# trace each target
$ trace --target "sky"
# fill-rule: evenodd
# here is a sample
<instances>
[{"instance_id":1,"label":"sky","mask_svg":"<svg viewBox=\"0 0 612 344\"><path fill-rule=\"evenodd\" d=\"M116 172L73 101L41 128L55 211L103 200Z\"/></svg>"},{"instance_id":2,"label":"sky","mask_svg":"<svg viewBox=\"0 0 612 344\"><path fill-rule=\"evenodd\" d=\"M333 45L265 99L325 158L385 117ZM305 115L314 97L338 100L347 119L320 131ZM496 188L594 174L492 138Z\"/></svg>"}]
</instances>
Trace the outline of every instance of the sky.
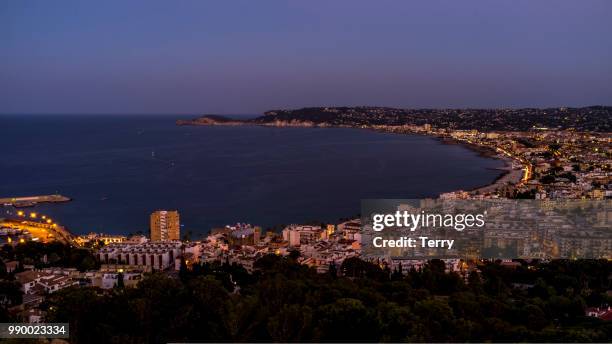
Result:
<instances>
[{"instance_id":1,"label":"sky","mask_svg":"<svg viewBox=\"0 0 612 344\"><path fill-rule=\"evenodd\" d=\"M612 1L607 0L419 1L356 0L312 1L235 0L213 1L63 1L2 0L0 4L0 113L151 114L254 114L273 109L312 106L353 106L364 105L412 108L437 107L527 107L612 105Z\"/></svg>"}]
</instances>

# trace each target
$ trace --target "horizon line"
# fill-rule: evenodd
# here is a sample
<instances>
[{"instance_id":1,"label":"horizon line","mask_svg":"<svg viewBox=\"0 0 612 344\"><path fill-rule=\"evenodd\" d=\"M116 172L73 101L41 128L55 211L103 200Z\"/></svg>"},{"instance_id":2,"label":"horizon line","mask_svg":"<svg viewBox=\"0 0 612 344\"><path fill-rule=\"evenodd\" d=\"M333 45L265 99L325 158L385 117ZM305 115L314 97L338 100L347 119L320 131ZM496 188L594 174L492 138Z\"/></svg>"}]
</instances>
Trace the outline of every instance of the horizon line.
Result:
<instances>
[{"instance_id":1,"label":"horizon line","mask_svg":"<svg viewBox=\"0 0 612 344\"><path fill-rule=\"evenodd\" d=\"M312 106L305 106L289 108L274 108L260 112L247 113L221 112L216 112L208 111L188 113L184 112L177 113L125 112L29 112L0 112L0 116L15 115L35 116L40 115L89 115L93 116L98 115L111 115L115 116L128 115L172 116L193 116L216 115L239 116L252 116L256 115L261 116L265 115L265 112L272 111L289 111L310 108L388 108L404 110L506 110L510 109L514 110L527 109L548 109L571 108L576 109L594 107L612 107L612 105L594 104L589 105L579 106L557 105L559 106L525 106L475 107L403 107L379 105L354 105L356 106L342 105Z\"/></svg>"}]
</instances>

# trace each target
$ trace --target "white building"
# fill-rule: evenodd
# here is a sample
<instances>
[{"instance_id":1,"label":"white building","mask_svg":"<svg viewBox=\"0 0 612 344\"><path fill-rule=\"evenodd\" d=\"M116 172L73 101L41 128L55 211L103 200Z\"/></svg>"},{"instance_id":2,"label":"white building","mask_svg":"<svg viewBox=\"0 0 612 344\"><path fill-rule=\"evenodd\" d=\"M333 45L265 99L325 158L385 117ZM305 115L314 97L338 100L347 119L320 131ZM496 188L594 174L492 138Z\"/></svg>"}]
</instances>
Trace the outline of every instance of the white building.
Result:
<instances>
[{"instance_id":1,"label":"white building","mask_svg":"<svg viewBox=\"0 0 612 344\"><path fill-rule=\"evenodd\" d=\"M322 228L319 226L297 225L291 225L282 230L283 240L288 242L290 247L300 246L301 245L314 244L318 240L319 240L323 232Z\"/></svg>"},{"instance_id":2,"label":"white building","mask_svg":"<svg viewBox=\"0 0 612 344\"><path fill-rule=\"evenodd\" d=\"M149 242L137 244L129 244L125 243L108 245L99 250L97 254L98 259L104 264L124 264L134 266L139 266L148 267L158 270L164 270L174 267L176 257L180 256L182 249L182 243L179 241L169 241L165 242Z\"/></svg>"},{"instance_id":3,"label":"white building","mask_svg":"<svg viewBox=\"0 0 612 344\"><path fill-rule=\"evenodd\" d=\"M344 239L353 240L361 240L360 232L361 228L361 219L355 219L353 220L344 222L338 225L338 232Z\"/></svg>"},{"instance_id":4,"label":"white building","mask_svg":"<svg viewBox=\"0 0 612 344\"><path fill-rule=\"evenodd\" d=\"M33 270L31 271L26 271L15 274L15 278L21 285L24 294L29 294L38 293L36 294L52 293L67 287L80 285L77 281L70 276L65 274L58 274L50 272Z\"/></svg>"}]
</instances>

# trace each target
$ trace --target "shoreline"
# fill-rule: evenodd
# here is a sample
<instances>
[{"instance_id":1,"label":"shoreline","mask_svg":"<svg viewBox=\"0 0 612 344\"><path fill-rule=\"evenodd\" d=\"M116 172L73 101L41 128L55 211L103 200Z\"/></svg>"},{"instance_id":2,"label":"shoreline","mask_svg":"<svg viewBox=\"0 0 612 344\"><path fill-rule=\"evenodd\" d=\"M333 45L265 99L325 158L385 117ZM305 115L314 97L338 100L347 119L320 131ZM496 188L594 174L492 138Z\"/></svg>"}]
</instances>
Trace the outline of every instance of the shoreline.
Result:
<instances>
[{"instance_id":1,"label":"shoreline","mask_svg":"<svg viewBox=\"0 0 612 344\"><path fill-rule=\"evenodd\" d=\"M505 165L502 167L494 169L501 172L500 174L492 183L481 186L467 191L471 193L481 194L482 193L494 192L501 187L507 186L509 184L515 184L521 181L523 171L512 168L512 159L499 159L503 160Z\"/></svg>"},{"instance_id":2,"label":"shoreline","mask_svg":"<svg viewBox=\"0 0 612 344\"><path fill-rule=\"evenodd\" d=\"M463 146L471 150L476 152L481 156L502 161L505 164L501 167L492 169L500 172L500 174L490 183L470 189L465 191L478 194L482 193L493 192L499 188L507 185L508 183L513 184L518 184L521 180L523 174L522 169L516 170L518 169L513 168L513 159L506 157L501 157L493 148L480 146L451 138L443 137L439 139L446 144L455 144Z\"/></svg>"}]
</instances>

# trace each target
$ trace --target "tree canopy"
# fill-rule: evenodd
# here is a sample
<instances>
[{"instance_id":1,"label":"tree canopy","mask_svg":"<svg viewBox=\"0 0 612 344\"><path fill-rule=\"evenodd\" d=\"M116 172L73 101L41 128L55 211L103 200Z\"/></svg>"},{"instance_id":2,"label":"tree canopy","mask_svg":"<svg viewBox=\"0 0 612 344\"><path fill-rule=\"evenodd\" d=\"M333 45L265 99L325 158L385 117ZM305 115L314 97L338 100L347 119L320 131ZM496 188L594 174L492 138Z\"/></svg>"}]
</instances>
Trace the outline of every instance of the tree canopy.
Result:
<instances>
[{"instance_id":1,"label":"tree canopy","mask_svg":"<svg viewBox=\"0 0 612 344\"><path fill-rule=\"evenodd\" d=\"M70 322L72 341L77 343L199 341L266 341L279 342L302 341L354 341L361 342L394 341L426 341L431 342L454 341L608 341L612 334L612 324L584 316L584 306L610 301L605 291L609 289L612 263L605 261L556 261L510 269L491 262L480 266L481 273L473 272L465 278L454 272L445 272L442 262L432 261L420 270L411 269L400 275L356 258L346 260L340 269L342 275L320 274L288 257L266 256L256 263L257 270L251 275L239 265L223 263L197 265L174 278L158 273L148 275L134 288L116 288L109 292L99 293L90 288L71 288L54 293L48 303L48 322ZM530 287L517 289L516 282Z\"/></svg>"}]
</instances>

